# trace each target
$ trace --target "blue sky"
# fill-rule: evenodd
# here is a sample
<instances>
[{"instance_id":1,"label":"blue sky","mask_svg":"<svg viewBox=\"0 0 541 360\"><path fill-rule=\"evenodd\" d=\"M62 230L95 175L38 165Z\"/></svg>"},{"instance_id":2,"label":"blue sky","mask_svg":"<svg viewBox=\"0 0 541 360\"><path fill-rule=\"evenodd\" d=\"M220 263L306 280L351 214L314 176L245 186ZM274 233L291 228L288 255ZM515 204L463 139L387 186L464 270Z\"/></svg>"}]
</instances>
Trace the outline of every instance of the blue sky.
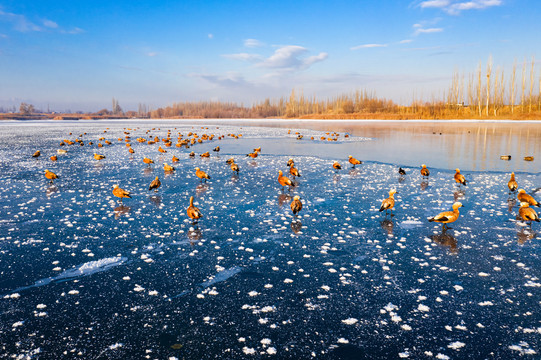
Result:
<instances>
[{"instance_id":1,"label":"blue sky","mask_svg":"<svg viewBox=\"0 0 541 360\"><path fill-rule=\"evenodd\" d=\"M414 98L441 97L448 87L454 70L471 74L481 60L485 64L491 54L495 65L504 67L508 75L514 60L521 62L534 56L540 60L541 2L534 0L402 0L358 1L164 1L142 0L96 1L0 0L0 106L17 105L22 101L57 110L96 110L110 107L114 96L124 109L135 109L140 102L153 107L164 106L179 101L220 100L246 103L288 96L293 88L307 96L330 97L365 89L407 105Z\"/></svg>"}]
</instances>

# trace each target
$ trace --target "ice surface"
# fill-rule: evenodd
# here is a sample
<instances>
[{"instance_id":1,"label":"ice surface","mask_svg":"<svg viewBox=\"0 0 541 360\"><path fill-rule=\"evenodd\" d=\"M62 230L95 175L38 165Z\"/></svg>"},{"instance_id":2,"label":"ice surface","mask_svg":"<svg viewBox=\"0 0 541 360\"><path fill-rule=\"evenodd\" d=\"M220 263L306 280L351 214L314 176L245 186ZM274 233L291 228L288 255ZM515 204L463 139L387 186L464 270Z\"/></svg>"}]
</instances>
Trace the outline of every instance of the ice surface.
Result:
<instances>
[{"instance_id":1,"label":"ice surface","mask_svg":"<svg viewBox=\"0 0 541 360\"><path fill-rule=\"evenodd\" d=\"M534 358L538 354L540 281L538 224L522 226L516 219L518 206L507 192L508 173L465 171L469 186L458 190L453 180L454 169L432 168L429 182L423 181L413 166L403 179L396 174L399 164L367 161L351 170L346 156L364 157L355 151L373 140L351 136L335 142L309 140L326 134L322 131L279 128L178 124L172 121L148 123L97 122L47 123L39 127L2 125L0 136L0 169L3 177L0 186L0 339L6 357L39 356L46 358L177 358L181 359L306 358L353 359L355 354L366 354L367 358ZM444 233L440 224L429 223L426 219L448 209L457 199L465 205L458 220ZM286 161L292 156L302 175L290 191L281 189L277 181L278 169L287 174ZM185 139L188 133L225 135L224 139L197 144L188 149L174 147L179 131ZM520 185L539 199L539 173L516 173ZM393 217L377 210L391 188L398 189ZM56 153L63 138L73 140L81 134L86 145L66 145L54 164L47 157ZM204 218L194 225L185 213L192 195ZM133 193L120 204L112 193L113 183ZM289 206L295 194L304 202L300 216L294 217ZM157 136L167 153L158 153L158 144L137 143L137 137L153 138ZM180 159L173 174L165 174L162 166L175 155ZM202 184L195 175L195 166L207 171L212 179ZM51 186L43 175L45 168L58 173L59 179ZM238 177L224 161L233 156L241 168ZM163 183L158 192L148 191L148 185L157 175ZM135 154L128 154L124 132L128 131ZM245 156L259 145L263 150L255 160ZM171 129L172 147L164 147L167 130ZM335 173L331 161L340 160L344 169ZM93 160L94 151L107 155L103 161ZM156 161L149 167L141 161L145 155ZM96 147L102 136L113 144ZM43 155L37 160L30 156L39 148ZM212 154L207 160L198 156L207 150ZM306 136L296 141L296 130ZM242 134L237 140L227 134ZM220 154L211 152L219 144Z\"/></svg>"}]
</instances>

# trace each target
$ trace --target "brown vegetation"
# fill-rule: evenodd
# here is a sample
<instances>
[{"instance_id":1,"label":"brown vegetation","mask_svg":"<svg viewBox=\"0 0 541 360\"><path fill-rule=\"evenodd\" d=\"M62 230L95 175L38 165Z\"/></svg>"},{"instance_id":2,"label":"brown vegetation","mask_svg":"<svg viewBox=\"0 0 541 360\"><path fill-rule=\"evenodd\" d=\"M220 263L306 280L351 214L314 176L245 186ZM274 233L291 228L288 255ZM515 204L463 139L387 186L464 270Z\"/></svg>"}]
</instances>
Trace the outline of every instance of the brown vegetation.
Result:
<instances>
[{"instance_id":1,"label":"brown vegetation","mask_svg":"<svg viewBox=\"0 0 541 360\"><path fill-rule=\"evenodd\" d=\"M125 117L156 118L287 118L332 119L388 119L392 120L411 119L511 119L516 120L541 119L541 74L538 79L539 85L535 94L536 82L535 59L531 58L531 64L524 60L517 80L517 65L515 61L512 69L510 79L507 84L503 69L499 67L494 68L490 57L484 74L481 62L474 73L466 76L455 71L452 78L450 87L442 99L425 102L414 99L409 105L399 105L390 100L377 97L375 93L365 90L322 100L315 97L307 97L293 90L289 97L276 100L266 99L262 102L249 106L228 102L181 102L149 111L145 105L139 104L138 111L123 112L117 100L113 98L113 111L103 109L93 114L35 114L33 106L22 103L20 114L0 114L0 119L12 118L25 119L51 118L58 119L100 119Z\"/></svg>"}]
</instances>

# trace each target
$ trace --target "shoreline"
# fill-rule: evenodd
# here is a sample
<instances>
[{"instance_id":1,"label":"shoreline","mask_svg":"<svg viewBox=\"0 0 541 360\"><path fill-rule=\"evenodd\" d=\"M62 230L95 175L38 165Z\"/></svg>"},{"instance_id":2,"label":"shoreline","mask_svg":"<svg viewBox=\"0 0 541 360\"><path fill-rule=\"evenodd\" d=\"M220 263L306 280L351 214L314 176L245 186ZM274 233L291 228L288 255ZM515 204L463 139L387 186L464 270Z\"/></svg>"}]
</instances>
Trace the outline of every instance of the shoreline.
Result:
<instances>
[{"instance_id":1,"label":"shoreline","mask_svg":"<svg viewBox=\"0 0 541 360\"><path fill-rule=\"evenodd\" d=\"M225 118L204 118L182 119L170 118L150 119L138 118L134 119L126 118L119 118L115 119L67 119L63 120L45 119L6 119L0 120L0 125L4 124L45 123L65 124L68 123L89 123L122 122L136 122L140 123L151 122L181 122L185 123L194 122L200 123L211 122L216 122L228 125L235 122L256 123L264 124L266 122L270 123L274 122L287 124L296 122L305 123L380 123L419 123L423 124L432 123L470 123L489 124L493 123L500 124L541 124L541 120L536 120L488 119L484 120L480 119L435 119L431 120L427 119L407 119L403 120L389 119L313 119L293 118L289 119L283 118L253 118L249 119Z\"/></svg>"}]
</instances>

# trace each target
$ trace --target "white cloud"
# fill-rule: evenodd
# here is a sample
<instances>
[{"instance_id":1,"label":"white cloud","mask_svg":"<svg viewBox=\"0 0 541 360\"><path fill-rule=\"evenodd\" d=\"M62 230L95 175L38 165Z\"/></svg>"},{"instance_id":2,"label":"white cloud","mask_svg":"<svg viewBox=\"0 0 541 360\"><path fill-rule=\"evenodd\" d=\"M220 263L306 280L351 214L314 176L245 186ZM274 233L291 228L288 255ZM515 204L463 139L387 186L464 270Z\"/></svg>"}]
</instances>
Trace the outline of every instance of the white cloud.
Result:
<instances>
[{"instance_id":1,"label":"white cloud","mask_svg":"<svg viewBox=\"0 0 541 360\"><path fill-rule=\"evenodd\" d=\"M244 46L250 48L260 47L264 45L263 43L256 39L245 39L244 42Z\"/></svg>"},{"instance_id":2,"label":"white cloud","mask_svg":"<svg viewBox=\"0 0 541 360\"><path fill-rule=\"evenodd\" d=\"M249 87L252 85L245 80L243 76L237 73L229 72L224 75L208 74L190 74L187 76L191 77L200 78L214 85L228 88L235 87Z\"/></svg>"},{"instance_id":3,"label":"white cloud","mask_svg":"<svg viewBox=\"0 0 541 360\"><path fill-rule=\"evenodd\" d=\"M207 35L209 39L213 39L214 37L215 36L211 33L210 33Z\"/></svg>"},{"instance_id":4,"label":"white cloud","mask_svg":"<svg viewBox=\"0 0 541 360\"><path fill-rule=\"evenodd\" d=\"M56 22L49 20L45 19L43 22L43 25L48 28L54 29L58 28L58 24Z\"/></svg>"},{"instance_id":5,"label":"white cloud","mask_svg":"<svg viewBox=\"0 0 541 360\"><path fill-rule=\"evenodd\" d=\"M244 61L255 62L263 60L263 56L257 54L241 53L237 53L239 54L228 54L222 55L222 57L230 59Z\"/></svg>"},{"instance_id":6,"label":"white cloud","mask_svg":"<svg viewBox=\"0 0 541 360\"><path fill-rule=\"evenodd\" d=\"M448 0L431 0L427 1L424 1L420 3L420 7L423 8L442 8L447 6L450 5L450 1Z\"/></svg>"},{"instance_id":7,"label":"white cloud","mask_svg":"<svg viewBox=\"0 0 541 360\"><path fill-rule=\"evenodd\" d=\"M452 15L458 15L462 11L470 10L475 9L480 10L485 9L490 7L499 6L503 4L503 0L474 0L468 1L434 0L426 0L428 1L423 1L418 5L422 8L439 8Z\"/></svg>"},{"instance_id":8,"label":"white cloud","mask_svg":"<svg viewBox=\"0 0 541 360\"><path fill-rule=\"evenodd\" d=\"M306 58L301 58L302 55L308 52L306 48L294 45L289 45L278 48L275 53L258 64L256 65L260 67L279 69L283 71L303 70L317 62L323 61L329 57L327 53L323 52L317 55Z\"/></svg>"},{"instance_id":9,"label":"white cloud","mask_svg":"<svg viewBox=\"0 0 541 360\"><path fill-rule=\"evenodd\" d=\"M419 27L415 30L414 35L424 34L435 33L443 32L443 28L422 28Z\"/></svg>"},{"instance_id":10,"label":"white cloud","mask_svg":"<svg viewBox=\"0 0 541 360\"><path fill-rule=\"evenodd\" d=\"M356 46L350 48L350 50L355 50L367 48L377 48L386 47L389 45L385 44L365 44Z\"/></svg>"},{"instance_id":11,"label":"white cloud","mask_svg":"<svg viewBox=\"0 0 541 360\"><path fill-rule=\"evenodd\" d=\"M63 31L63 33L72 34L78 34L86 32L83 29L76 27L71 30L65 31Z\"/></svg>"},{"instance_id":12,"label":"white cloud","mask_svg":"<svg viewBox=\"0 0 541 360\"><path fill-rule=\"evenodd\" d=\"M15 30L21 32L42 31L43 29L39 26L30 21L23 15L5 12L0 9L0 21L4 21L12 23Z\"/></svg>"},{"instance_id":13,"label":"white cloud","mask_svg":"<svg viewBox=\"0 0 541 360\"><path fill-rule=\"evenodd\" d=\"M405 39L403 40L402 40L398 43L403 44L410 43L414 40L410 39Z\"/></svg>"}]
</instances>

